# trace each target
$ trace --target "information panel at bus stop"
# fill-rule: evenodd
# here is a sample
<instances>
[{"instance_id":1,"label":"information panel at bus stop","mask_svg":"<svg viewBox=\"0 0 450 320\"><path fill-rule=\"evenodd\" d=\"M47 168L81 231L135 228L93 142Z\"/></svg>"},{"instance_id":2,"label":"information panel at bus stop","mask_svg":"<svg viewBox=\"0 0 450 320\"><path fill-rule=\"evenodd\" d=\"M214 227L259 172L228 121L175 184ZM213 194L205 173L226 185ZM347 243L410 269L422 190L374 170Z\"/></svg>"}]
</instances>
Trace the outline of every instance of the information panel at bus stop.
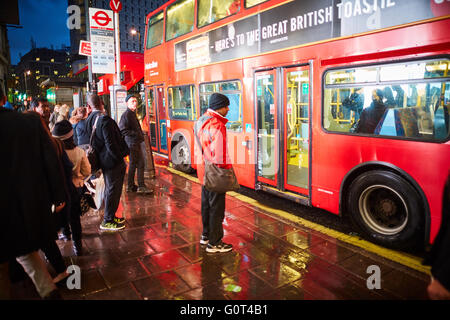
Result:
<instances>
[{"instance_id":1,"label":"information panel at bus stop","mask_svg":"<svg viewBox=\"0 0 450 320\"><path fill-rule=\"evenodd\" d=\"M344 0L340 2L332 0L296 0L275 8L254 15L208 32L196 37L175 44L175 67L176 71L222 61L230 60L287 48L304 44L336 38L395 26L450 14L450 7L447 3L443 6L437 6L433 0Z\"/></svg>"},{"instance_id":2,"label":"information panel at bus stop","mask_svg":"<svg viewBox=\"0 0 450 320\"><path fill-rule=\"evenodd\" d=\"M90 24L90 36L92 51L92 73L111 74L115 74L114 35L114 31L113 14L111 10L98 9L94 8L89 8Z\"/></svg>"}]
</instances>

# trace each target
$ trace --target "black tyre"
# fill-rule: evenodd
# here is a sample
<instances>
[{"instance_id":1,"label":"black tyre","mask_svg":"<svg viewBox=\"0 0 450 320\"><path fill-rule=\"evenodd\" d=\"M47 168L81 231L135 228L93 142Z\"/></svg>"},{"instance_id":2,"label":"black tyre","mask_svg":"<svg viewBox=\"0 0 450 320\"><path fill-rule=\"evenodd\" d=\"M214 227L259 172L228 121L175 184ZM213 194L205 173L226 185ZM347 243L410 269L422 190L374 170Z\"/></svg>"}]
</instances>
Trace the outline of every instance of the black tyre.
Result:
<instances>
[{"instance_id":1,"label":"black tyre","mask_svg":"<svg viewBox=\"0 0 450 320\"><path fill-rule=\"evenodd\" d=\"M351 184L349 190L347 200L351 219L353 223L362 234L370 240L381 245L391 248L398 249L406 249L411 248L417 244L423 231L424 222L424 213L423 206L418 193L405 179L398 175L388 171L380 170L375 170L364 173L356 178Z\"/></svg>"},{"instance_id":2,"label":"black tyre","mask_svg":"<svg viewBox=\"0 0 450 320\"><path fill-rule=\"evenodd\" d=\"M173 147L171 151L171 159L174 169L187 173L191 173L195 171L191 166L191 155L189 146L184 138L180 138L180 139Z\"/></svg>"}]
</instances>

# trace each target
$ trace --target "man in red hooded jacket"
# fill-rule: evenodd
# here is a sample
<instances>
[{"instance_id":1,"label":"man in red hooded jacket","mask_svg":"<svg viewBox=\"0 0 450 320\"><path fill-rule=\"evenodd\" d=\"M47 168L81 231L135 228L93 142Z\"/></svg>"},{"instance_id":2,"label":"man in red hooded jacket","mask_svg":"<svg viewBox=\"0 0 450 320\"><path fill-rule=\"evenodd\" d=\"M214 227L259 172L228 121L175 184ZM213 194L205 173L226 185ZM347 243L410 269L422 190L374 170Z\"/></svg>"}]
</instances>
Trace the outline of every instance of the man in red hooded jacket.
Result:
<instances>
[{"instance_id":1,"label":"man in red hooded jacket","mask_svg":"<svg viewBox=\"0 0 450 320\"><path fill-rule=\"evenodd\" d=\"M225 95L218 93L213 93L210 98L209 103L209 109L200 118L196 123L194 129L197 140L202 150L203 158L219 167L228 169L232 167L227 151L226 128L227 119L225 118L229 110L230 101ZM202 184L201 209L203 228L200 244L207 244L206 251L211 253L222 252L228 252L232 250L232 245L223 242L223 223L225 208L225 197L226 193L219 193L210 191L203 186L203 180L204 168L203 163L198 165L198 176Z\"/></svg>"}]
</instances>

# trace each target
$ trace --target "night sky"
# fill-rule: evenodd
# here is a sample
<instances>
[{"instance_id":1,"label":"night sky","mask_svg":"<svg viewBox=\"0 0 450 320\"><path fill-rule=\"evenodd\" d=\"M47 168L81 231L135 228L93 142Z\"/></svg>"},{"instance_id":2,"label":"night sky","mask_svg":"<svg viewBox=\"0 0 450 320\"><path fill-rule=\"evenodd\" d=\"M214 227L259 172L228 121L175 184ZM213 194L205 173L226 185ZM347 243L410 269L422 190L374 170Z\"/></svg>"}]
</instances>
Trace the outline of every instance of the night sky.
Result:
<instances>
[{"instance_id":1,"label":"night sky","mask_svg":"<svg viewBox=\"0 0 450 320\"><path fill-rule=\"evenodd\" d=\"M44 47L51 48L51 44L56 49L60 49L62 44L66 45L70 45L70 34L66 24L68 16L67 12L68 0L19 0L19 7L20 25L24 27L22 29L8 28L8 36L10 45L11 61L13 65L17 64L20 60L19 53L24 55L31 50L31 36L36 43L36 48Z\"/></svg>"}]
</instances>

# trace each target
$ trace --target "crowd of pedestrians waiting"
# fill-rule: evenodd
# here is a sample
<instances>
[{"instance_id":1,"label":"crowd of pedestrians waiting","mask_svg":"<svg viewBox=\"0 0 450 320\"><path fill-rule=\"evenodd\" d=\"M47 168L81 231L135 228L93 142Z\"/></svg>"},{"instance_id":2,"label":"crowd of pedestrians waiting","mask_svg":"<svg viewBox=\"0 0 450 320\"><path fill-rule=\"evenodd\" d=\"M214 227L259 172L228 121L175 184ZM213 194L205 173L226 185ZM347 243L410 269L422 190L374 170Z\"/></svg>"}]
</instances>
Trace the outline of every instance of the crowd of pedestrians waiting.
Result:
<instances>
[{"instance_id":1,"label":"crowd of pedestrians waiting","mask_svg":"<svg viewBox=\"0 0 450 320\"><path fill-rule=\"evenodd\" d=\"M52 112L47 98L37 98L19 108L10 107L6 102L6 96L0 87L0 127L2 142L2 150L10 157L1 157L1 165L5 169L5 183L9 186L1 194L0 209L2 220L7 222L7 228L0 233L0 299L10 299L10 271L20 270L28 275L33 282L39 295L44 299L61 299L56 283L63 284L68 276L67 267L57 244L56 240L72 241L73 253L78 256L83 255L81 218L82 212L80 201L87 182L102 177L105 185L104 198L104 219L99 227L103 230L115 231L125 228L125 219L116 215L121 195L126 168L125 157L133 151L130 161L130 167L133 174L128 180L128 184L133 186L128 192L148 194L153 192L145 186L143 175L144 154L137 151L136 146L144 142L141 129L135 113L137 105L133 104L133 114L128 114L126 121L121 121L121 128L106 114L102 99L94 94L88 96L87 105L73 110L67 105L55 105ZM96 151L99 168L94 171L86 155L90 145ZM46 259L56 272L56 276L52 278L44 261L38 251L43 251ZM134 188L134 172L137 167L139 187ZM136 101L136 97L131 95L126 99Z\"/></svg>"}]
</instances>

